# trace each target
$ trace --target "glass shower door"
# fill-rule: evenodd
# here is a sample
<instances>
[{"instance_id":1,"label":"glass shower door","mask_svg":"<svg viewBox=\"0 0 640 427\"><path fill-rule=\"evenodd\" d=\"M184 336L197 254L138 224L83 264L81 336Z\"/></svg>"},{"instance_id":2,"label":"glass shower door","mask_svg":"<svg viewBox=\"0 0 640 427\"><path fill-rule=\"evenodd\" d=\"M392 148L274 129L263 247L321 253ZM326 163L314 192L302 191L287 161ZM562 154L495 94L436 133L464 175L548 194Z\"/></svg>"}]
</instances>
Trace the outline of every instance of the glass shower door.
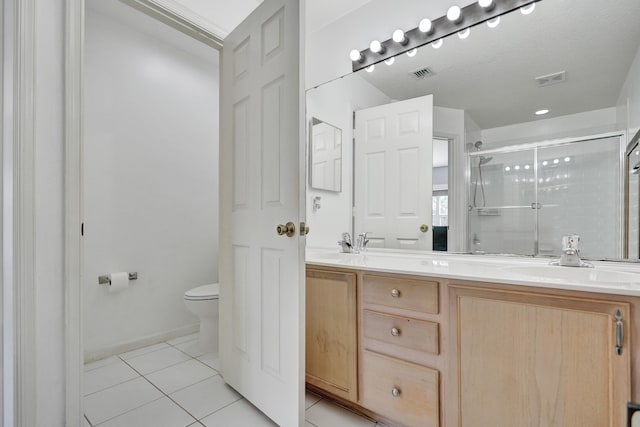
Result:
<instances>
[{"instance_id":1,"label":"glass shower door","mask_svg":"<svg viewBox=\"0 0 640 427\"><path fill-rule=\"evenodd\" d=\"M588 258L622 258L622 194L620 164L620 136L576 142L548 147L539 147L538 152L538 201L540 207L538 211L538 254L544 256L559 256L561 249L561 239L563 235L575 233L581 235L581 256Z\"/></svg>"},{"instance_id":2,"label":"glass shower door","mask_svg":"<svg viewBox=\"0 0 640 427\"><path fill-rule=\"evenodd\" d=\"M535 255L536 212L535 207L536 200L535 157L534 149L517 151L473 153L469 153L471 174L469 193L469 250L475 253L508 253L524 255Z\"/></svg>"}]
</instances>

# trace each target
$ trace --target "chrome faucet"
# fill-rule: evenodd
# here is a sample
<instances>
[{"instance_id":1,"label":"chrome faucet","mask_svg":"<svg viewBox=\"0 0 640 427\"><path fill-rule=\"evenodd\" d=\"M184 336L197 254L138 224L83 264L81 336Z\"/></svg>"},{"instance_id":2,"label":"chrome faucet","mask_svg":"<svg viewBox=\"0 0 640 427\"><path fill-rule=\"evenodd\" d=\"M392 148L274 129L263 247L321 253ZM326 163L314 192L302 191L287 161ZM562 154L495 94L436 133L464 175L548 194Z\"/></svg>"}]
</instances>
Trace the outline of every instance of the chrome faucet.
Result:
<instances>
[{"instance_id":1,"label":"chrome faucet","mask_svg":"<svg viewBox=\"0 0 640 427\"><path fill-rule=\"evenodd\" d=\"M576 234L564 235L562 241L562 252L559 260L551 261L550 265L566 266L573 267L587 267L594 268L593 264L581 260L579 246L580 240L580 236Z\"/></svg>"},{"instance_id":2,"label":"chrome faucet","mask_svg":"<svg viewBox=\"0 0 640 427\"><path fill-rule=\"evenodd\" d=\"M354 244L352 243L350 233L346 232L342 234L342 240L338 241L338 245L341 246L342 253L360 253L361 251L365 251L369 240L366 239L367 233L360 233Z\"/></svg>"},{"instance_id":3,"label":"chrome faucet","mask_svg":"<svg viewBox=\"0 0 640 427\"><path fill-rule=\"evenodd\" d=\"M367 232L363 232L365 233L360 233L356 241L356 253L358 253L366 251L369 240L367 240Z\"/></svg>"},{"instance_id":4,"label":"chrome faucet","mask_svg":"<svg viewBox=\"0 0 640 427\"><path fill-rule=\"evenodd\" d=\"M350 234L348 232L344 232L343 234L342 232L342 240L338 241L338 245L340 245L343 253L349 253L353 252L353 246L352 246Z\"/></svg>"}]
</instances>

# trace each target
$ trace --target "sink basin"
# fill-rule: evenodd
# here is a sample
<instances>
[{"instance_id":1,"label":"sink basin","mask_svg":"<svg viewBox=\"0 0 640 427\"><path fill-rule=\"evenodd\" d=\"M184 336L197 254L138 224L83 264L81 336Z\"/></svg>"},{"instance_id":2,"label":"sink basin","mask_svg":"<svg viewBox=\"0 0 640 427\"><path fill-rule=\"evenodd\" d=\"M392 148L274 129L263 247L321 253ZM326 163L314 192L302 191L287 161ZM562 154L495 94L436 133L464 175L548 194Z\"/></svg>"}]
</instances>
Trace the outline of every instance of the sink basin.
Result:
<instances>
[{"instance_id":1,"label":"sink basin","mask_svg":"<svg viewBox=\"0 0 640 427\"><path fill-rule=\"evenodd\" d=\"M547 266L517 266L504 268L511 273L538 279L546 282L559 280L586 283L629 283L640 284L640 274L593 268L571 267Z\"/></svg>"}]
</instances>

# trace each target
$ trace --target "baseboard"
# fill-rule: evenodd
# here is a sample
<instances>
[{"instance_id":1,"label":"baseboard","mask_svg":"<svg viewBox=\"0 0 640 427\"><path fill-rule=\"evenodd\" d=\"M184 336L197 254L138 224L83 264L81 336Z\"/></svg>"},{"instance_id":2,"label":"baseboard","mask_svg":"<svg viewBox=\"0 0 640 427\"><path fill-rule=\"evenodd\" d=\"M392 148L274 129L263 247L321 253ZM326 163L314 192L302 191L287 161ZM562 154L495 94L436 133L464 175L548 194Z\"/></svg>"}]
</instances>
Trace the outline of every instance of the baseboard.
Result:
<instances>
[{"instance_id":1,"label":"baseboard","mask_svg":"<svg viewBox=\"0 0 640 427\"><path fill-rule=\"evenodd\" d=\"M147 346L159 343L193 333L198 332L199 328L199 323L160 333L137 339L113 345L108 347L96 349L85 349L84 354L84 364L89 363L126 352Z\"/></svg>"}]
</instances>

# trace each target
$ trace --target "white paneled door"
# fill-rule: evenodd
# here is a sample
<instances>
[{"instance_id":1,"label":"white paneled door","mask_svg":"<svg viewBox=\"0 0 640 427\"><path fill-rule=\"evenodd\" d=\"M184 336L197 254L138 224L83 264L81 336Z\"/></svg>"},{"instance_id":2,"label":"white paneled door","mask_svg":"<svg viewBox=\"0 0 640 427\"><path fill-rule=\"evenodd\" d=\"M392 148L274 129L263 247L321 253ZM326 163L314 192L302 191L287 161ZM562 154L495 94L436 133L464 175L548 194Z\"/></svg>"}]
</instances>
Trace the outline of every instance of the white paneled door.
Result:
<instances>
[{"instance_id":1,"label":"white paneled door","mask_svg":"<svg viewBox=\"0 0 640 427\"><path fill-rule=\"evenodd\" d=\"M222 57L220 173L221 194L220 233L220 347L221 370L224 380L279 425L294 427L303 423L304 350L304 240L299 233L302 204L300 199L303 182L300 178L304 166L300 148L304 141L300 82L301 45L299 1L294 0L266 0L225 39ZM276 234L277 224L295 224L295 234L289 236Z\"/></svg>"},{"instance_id":2,"label":"white paneled door","mask_svg":"<svg viewBox=\"0 0 640 427\"><path fill-rule=\"evenodd\" d=\"M356 112L354 185L355 199L355 233L368 232L369 247L416 249L432 250L432 180L433 96L429 95L362 110Z\"/></svg>"}]
</instances>

